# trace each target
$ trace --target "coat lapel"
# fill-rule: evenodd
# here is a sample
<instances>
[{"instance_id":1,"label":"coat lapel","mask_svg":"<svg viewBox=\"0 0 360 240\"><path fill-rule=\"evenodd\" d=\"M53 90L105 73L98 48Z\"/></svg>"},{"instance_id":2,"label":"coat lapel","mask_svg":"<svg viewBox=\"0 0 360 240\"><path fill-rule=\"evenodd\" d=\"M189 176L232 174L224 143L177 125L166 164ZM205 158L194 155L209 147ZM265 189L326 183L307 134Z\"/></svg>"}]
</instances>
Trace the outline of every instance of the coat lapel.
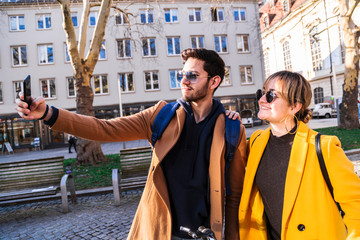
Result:
<instances>
[{"instance_id":1,"label":"coat lapel","mask_svg":"<svg viewBox=\"0 0 360 240\"><path fill-rule=\"evenodd\" d=\"M291 212L294 206L299 190L302 178L308 150L308 145L307 141L309 132L309 129L307 125L301 122L300 122L293 144L290 157L287 173L285 185L284 196L283 213L282 220L282 226L286 226L286 224L290 217Z\"/></svg>"}]
</instances>

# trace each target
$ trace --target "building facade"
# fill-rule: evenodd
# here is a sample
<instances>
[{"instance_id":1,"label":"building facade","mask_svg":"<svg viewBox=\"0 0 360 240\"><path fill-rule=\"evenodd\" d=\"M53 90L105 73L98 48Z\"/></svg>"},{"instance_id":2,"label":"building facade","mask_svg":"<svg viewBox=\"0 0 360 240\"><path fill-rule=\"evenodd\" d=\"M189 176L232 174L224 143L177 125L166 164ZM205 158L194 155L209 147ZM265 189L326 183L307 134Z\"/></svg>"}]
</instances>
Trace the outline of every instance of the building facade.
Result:
<instances>
[{"instance_id":1,"label":"building facade","mask_svg":"<svg viewBox=\"0 0 360 240\"><path fill-rule=\"evenodd\" d=\"M95 116L107 119L120 116L120 111L125 115L132 114L151 106L160 100L173 101L182 96L175 73L182 69L181 51L187 48L205 48L217 51L226 63L226 75L222 84L214 95L229 109L240 111L244 109L256 110L255 92L263 83L262 53L258 17L258 6L256 1L183 1L152 1L139 3L135 1L118 1L117 6L132 14L127 18L117 10L111 10L98 62L93 73L92 84L94 95ZM9 142L14 149L29 148L33 146L35 138L40 137L42 148L62 146L67 142L65 134L53 131L43 126L40 121L26 121L17 115L14 102L22 88L22 81L27 75L31 75L32 96L43 96L48 104L74 111L76 94L72 68L67 50L65 34L62 25L62 14L59 4L55 1L35 2L34 1L0 2L0 85L0 142L4 152L4 142ZM71 14L77 37L82 14L82 3L72 3ZM98 15L96 7L90 14L88 29L88 50Z\"/></svg>"},{"instance_id":2,"label":"building facade","mask_svg":"<svg viewBox=\"0 0 360 240\"><path fill-rule=\"evenodd\" d=\"M268 0L261 5L259 9L264 59L264 63L265 77L279 70L288 70L300 73L309 80L313 93L311 108L317 103L328 102L334 104L335 98L341 101L344 78L344 73L345 67L344 63L345 55L345 50L340 22L340 18L337 0ZM360 19L360 12L356 12L352 19Z\"/></svg>"}]
</instances>

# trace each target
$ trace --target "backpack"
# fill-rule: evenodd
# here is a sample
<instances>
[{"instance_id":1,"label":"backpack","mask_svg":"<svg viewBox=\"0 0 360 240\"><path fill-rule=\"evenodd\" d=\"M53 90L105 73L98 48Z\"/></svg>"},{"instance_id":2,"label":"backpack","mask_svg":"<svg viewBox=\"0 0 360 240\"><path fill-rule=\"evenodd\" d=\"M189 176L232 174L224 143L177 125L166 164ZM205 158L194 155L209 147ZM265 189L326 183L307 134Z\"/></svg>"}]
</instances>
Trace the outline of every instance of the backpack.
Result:
<instances>
[{"instance_id":1,"label":"backpack","mask_svg":"<svg viewBox=\"0 0 360 240\"><path fill-rule=\"evenodd\" d=\"M225 180L226 194L231 196L231 192L228 175L230 164L234 156L234 153L236 149L240 134L240 122L238 119L234 120L225 117L225 139L226 143L225 154ZM162 108L158 114L155 119L152 128L152 132L151 141L153 148L157 140L161 138L162 134L168 125L170 121L175 114L176 111L180 105L178 102L173 102L167 104Z\"/></svg>"}]
</instances>

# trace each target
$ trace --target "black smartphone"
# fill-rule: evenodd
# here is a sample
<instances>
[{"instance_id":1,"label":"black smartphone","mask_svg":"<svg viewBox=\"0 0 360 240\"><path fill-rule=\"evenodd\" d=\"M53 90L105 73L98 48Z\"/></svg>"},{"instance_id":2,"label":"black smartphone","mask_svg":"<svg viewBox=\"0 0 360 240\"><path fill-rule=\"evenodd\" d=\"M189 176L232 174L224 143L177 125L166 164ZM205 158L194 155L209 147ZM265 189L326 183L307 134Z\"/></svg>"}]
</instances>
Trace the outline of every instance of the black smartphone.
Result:
<instances>
[{"instance_id":1,"label":"black smartphone","mask_svg":"<svg viewBox=\"0 0 360 240\"><path fill-rule=\"evenodd\" d=\"M23 101L25 101L28 105L28 109L30 109L30 106L32 102L31 97L31 78L29 74L23 81L23 89L24 97Z\"/></svg>"}]
</instances>

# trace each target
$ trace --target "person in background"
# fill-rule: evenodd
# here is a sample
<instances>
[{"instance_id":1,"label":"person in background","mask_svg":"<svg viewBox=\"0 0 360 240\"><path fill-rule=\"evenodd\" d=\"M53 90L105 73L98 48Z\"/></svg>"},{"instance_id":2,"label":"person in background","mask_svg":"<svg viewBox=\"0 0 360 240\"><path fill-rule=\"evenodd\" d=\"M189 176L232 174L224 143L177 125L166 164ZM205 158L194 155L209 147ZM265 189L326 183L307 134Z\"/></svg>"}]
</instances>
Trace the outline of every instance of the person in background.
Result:
<instances>
[{"instance_id":1,"label":"person in background","mask_svg":"<svg viewBox=\"0 0 360 240\"><path fill-rule=\"evenodd\" d=\"M222 82L225 72L225 65L222 59L215 51L204 49L185 49L181 55L184 65L177 77L180 81L182 98L177 100L180 105L172 119L160 138L154 146L152 160L145 187L128 236L128 240L164 240L188 239L192 238L179 229L181 225L195 231L200 226L211 228L217 239L224 239L235 240L239 239L238 212L245 168L246 152L246 136L244 126L240 127L239 138L227 176L232 194L225 195L225 109L219 101L213 98L213 94ZM66 132L87 139L98 141L129 141L139 139L148 139L151 143L152 126L159 111L167 104L162 100L154 106L131 116L117 118L110 120L103 120L81 115L53 107L49 108L43 98L37 98L32 101L31 110L27 109L27 103L17 100L17 110L24 119L39 119L44 118L44 123L49 125L53 130Z\"/></svg>"},{"instance_id":2,"label":"person in background","mask_svg":"<svg viewBox=\"0 0 360 240\"><path fill-rule=\"evenodd\" d=\"M76 137L70 134L68 134L68 139L69 147L68 151L69 149L69 153L72 153L71 150L72 145L75 151L76 152L77 152L76 149Z\"/></svg>"},{"instance_id":3,"label":"person in background","mask_svg":"<svg viewBox=\"0 0 360 240\"><path fill-rule=\"evenodd\" d=\"M249 154L247 163L242 196L239 211L239 224L240 240L254 240L269 239L273 240L288 239L292 240L313 239L333 240L352 239L360 239L360 179L354 172L353 164L349 160L342 149L339 139L335 136L322 136L320 141L324 160L333 189L334 199L331 195L320 168L315 146L316 131L310 129L306 124L311 118L311 112L308 108L312 98L311 88L307 80L300 74L287 71L280 71L269 76L264 83L262 90L258 91L258 101L260 109L258 113L259 118L268 122L270 126L268 129L255 131L248 142L248 148ZM339 203L345 214L343 220L334 201Z\"/></svg>"}]
</instances>

